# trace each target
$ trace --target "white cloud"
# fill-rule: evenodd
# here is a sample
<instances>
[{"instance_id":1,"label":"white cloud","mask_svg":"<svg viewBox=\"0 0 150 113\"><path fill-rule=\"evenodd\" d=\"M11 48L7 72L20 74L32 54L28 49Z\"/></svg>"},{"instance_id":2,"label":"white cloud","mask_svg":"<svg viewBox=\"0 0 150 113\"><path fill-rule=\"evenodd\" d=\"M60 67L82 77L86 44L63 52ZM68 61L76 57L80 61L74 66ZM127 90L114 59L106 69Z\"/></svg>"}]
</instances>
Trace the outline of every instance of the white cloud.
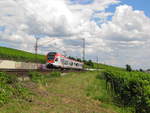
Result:
<instances>
[{"instance_id":1,"label":"white cloud","mask_svg":"<svg viewBox=\"0 0 150 113\"><path fill-rule=\"evenodd\" d=\"M99 28L95 23L90 21L90 18L93 12L91 9L86 9L79 12L77 12L73 10L77 8L71 9L70 10L70 5L66 4L66 0L54 0L56 1L50 0L46 1L40 0L5 0L7 1L3 1L0 5L4 7L1 7L2 11L0 14L3 21L0 21L0 25L6 27L6 29L1 36L1 40L6 41L10 40L8 41L21 45L17 47L23 48L20 46L22 46L21 42L22 42L29 37L33 37L32 45L35 40L35 36L36 36L40 35L41 37L58 38L70 39L79 40L82 38L86 38L88 44L90 44L94 42L90 39L94 39L95 35L99 32ZM99 0L95 2L100 4L101 4ZM101 38L98 42L102 42ZM28 41L27 45L31 43L29 42ZM46 41L46 38L42 39ZM104 10L104 6L99 6L103 7ZM81 43L78 45L81 46ZM74 42L73 40L72 43ZM64 46L66 45L61 45Z\"/></svg>"},{"instance_id":2,"label":"white cloud","mask_svg":"<svg viewBox=\"0 0 150 113\"><path fill-rule=\"evenodd\" d=\"M145 55L145 51L149 49L148 43L150 42L150 31L149 33L150 25L150 18L146 17L143 11L133 10L134 9L130 6L126 5L122 5L117 7L113 17L112 20L113 21L108 21L108 22L101 25L101 35L103 39L107 42L107 46L111 47L113 51L113 56L112 54L110 58L112 58L113 60L112 62L120 65L129 63L130 64L134 65L134 67L139 66L140 65L144 67L148 66L148 64L146 62L144 65L142 58L150 56L150 54L147 52ZM145 60L149 62L149 59L145 59ZM123 57L126 55L127 55L127 57ZM115 61L114 59L115 57L116 59ZM137 56L139 57L134 57ZM116 61L117 59L117 63Z\"/></svg>"},{"instance_id":3,"label":"white cloud","mask_svg":"<svg viewBox=\"0 0 150 113\"><path fill-rule=\"evenodd\" d=\"M150 19L145 16L144 12L135 10L130 6L126 5L118 6L114 14L104 11L111 4L118 4L120 0L96 0L91 4L84 5L78 4L72 4L67 0L0 0L0 26L5 26L5 30L0 32L0 41L11 46L16 48L30 51L34 52L34 48L35 40L36 36L40 37L39 43L40 47L39 53L45 53L49 51L56 51L61 52L66 51L70 55L81 56L82 48L82 38L85 38L86 42L86 52L87 58L95 58L98 54L102 60L110 64L121 64L132 63L138 65L134 62L138 60L145 54L140 53L139 57L132 57L136 54L138 54L137 48L141 51L145 52L145 50L149 48L148 44L150 41L149 39L150 35L149 28L150 30ZM96 25L98 24L90 19L94 16L105 20L101 25ZM128 53L129 51L128 60L121 55ZM107 21L107 17L112 15L112 21ZM96 10L100 11L101 13L94 14ZM146 61L141 61L140 64L141 64ZM146 56L150 56L149 54Z\"/></svg>"},{"instance_id":4,"label":"white cloud","mask_svg":"<svg viewBox=\"0 0 150 113\"><path fill-rule=\"evenodd\" d=\"M101 26L103 33L104 34L106 39L110 40L127 41L135 41L140 40L144 41L145 40L149 40L150 32L148 32L149 30L150 23L150 19L144 15L145 14L141 11L133 10L131 6L123 5L118 7L117 7L116 11L112 19L112 21L108 21L110 22L104 24Z\"/></svg>"}]
</instances>

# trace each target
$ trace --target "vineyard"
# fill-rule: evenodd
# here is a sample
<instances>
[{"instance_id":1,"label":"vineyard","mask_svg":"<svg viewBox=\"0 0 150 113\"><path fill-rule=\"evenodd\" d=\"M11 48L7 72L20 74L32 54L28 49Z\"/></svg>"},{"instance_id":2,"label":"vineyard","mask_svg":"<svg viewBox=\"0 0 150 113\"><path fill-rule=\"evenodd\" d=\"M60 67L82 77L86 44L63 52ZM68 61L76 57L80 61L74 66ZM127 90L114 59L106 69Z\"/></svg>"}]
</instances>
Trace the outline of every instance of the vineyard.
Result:
<instances>
[{"instance_id":1,"label":"vineyard","mask_svg":"<svg viewBox=\"0 0 150 113\"><path fill-rule=\"evenodd\" d=\"M135 110L132 112L139 113L149 113L150 111L150 74L149 74L142 72L138 72L134 71L132 72L128 72L124 70L116 69L108 69L110 70L106 70L103 72L103 76L106 81L107 90L108 89L115 93L111 94L113 95L115 101L116 100L117 101L119 105L121 105L125 107L133 107Z\"/></svg>"},{"instance_id":2,"label":"vineyard","mask_svg":"<svg viewBox=\"0 0 150 113\"><path fill-rule=\"evenodd\" d=\"M0 47L0 59L7 60L23 61L26 62L36 62L36 58L35 54L19 50L8 48L4 47ZM39 55L38 53L37 57L37 61L40 63L45 63L45 56L43 55Z\"/></svg>"}]
</instances>

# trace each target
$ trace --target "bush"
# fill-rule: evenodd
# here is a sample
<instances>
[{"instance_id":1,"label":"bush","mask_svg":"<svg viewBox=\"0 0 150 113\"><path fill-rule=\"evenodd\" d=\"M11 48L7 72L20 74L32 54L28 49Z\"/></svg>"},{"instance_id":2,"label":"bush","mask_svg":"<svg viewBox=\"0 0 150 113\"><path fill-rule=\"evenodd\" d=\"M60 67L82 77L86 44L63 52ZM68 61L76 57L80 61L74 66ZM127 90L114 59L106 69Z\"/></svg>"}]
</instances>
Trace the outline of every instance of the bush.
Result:
<instances>
[{"instance_id":1,"label":"bush","mask_svg":"<svg viewBox=\"0 0 150 113\"><path fill-rule=\"evenodd\" d=\"M16 75L7 75L6 73L0 72L0 79L1 83L12 84L13 84L19 81L18 80L18 79Z\"/></svg>"},{"instance_id":2,"label":"bush","mask_svg":"<svg viewBox=\"0 0 150 113\"><path fill-rule=\"evenodd\" d=\"M7 75L6 73L0 72L0 106L4 104L9 102L13 96L13 98L18 98L25 99L29 97L29 91L21 85L21 82L20 84L16 76L14 75Z\"/></svg>"},{"instance_id":3,"label":"bush","mask_svg":"<svg viewBox=\"0 0 150 113\"><path fill-rule=\"evenodd\" d=\"M127 71L131 72L132 70L131 66L127 64L126 67L126 71Z\"/></svg>"},{"instance_id":4,"label":"bush","mask_svg":"<svg viewBox=\"0 0 150 113\"><path fill-rule=\"evenodd\" d=\"M8 102L11 96L13 96L13 92L11 87L7 85L3 84L5 83L0 83L0 106Z\"/></svg>"}]
</instances>

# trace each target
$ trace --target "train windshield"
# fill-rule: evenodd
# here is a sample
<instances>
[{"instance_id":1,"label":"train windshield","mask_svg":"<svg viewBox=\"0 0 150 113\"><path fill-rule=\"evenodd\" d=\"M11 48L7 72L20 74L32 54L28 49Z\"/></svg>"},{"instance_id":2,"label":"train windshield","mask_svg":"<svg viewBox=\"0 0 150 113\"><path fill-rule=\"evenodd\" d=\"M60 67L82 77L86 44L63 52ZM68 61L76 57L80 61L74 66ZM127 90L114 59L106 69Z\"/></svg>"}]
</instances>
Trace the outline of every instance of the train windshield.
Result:
<instances>
[{"instance_id":1,"label":"train windshield","mask_svg":"<svg viewBox=\"0 0 150 113\"><path fill-rule=\"evenodd\" d=\"M48 59L49 60L54 60L56 53L55 52L52 52L48 53L48 57L47 55Z\"/></svg>"}]
</instances>

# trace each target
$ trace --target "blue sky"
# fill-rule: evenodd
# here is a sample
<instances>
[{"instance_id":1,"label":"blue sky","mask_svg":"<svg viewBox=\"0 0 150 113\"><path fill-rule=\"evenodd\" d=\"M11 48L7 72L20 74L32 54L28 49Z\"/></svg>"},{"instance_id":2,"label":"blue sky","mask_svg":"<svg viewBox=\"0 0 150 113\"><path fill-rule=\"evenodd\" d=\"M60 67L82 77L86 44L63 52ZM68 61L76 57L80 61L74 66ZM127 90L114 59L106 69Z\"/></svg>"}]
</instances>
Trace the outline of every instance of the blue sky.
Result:
<instances>
[{"instance_id":1,"label":"blue sky","mask_svg":"<svg viewBox=\"0 0 150 113\"><path fill-rule=\"evenodd\" d=\"M150 17L150 0L120 0L123 2L120 4L125 4L130 5L136 10L143 10L144 11L146 15Z\"/></svg>"},{"instance_id":2,"label":"blue sky","mask_svg":"<svg viewBox=\"0 0 150 113\"><path fill-rule=\"evenodd\" d=\"M133 10L138 10L143 11L146 16L150 17L150 0L120 0L120 3L118 4L113 4L109 6L109 7L105 9L106 12L110 12L114 13L116 9L117 6L126 4L133 7ZM94 3L95 0L70 0L72 4L78 4L85 5ZM95 21L98 25L101 24L101 19L97 17L95 17L93 18L92 16L91 21ZM112 16L108 16L107 20L110 21L112 18ZM94 12L98 12L100 11L96 11Z\"/></svg>"},{"instance_id":3,"label":"blue sky","mask_svg":"<svg viewBox=\"0 0 150 113\"><path fill-rule=\"evenodd\" d=\"M121 2L120 3L116 5L111 5L108 9L107 7L106 11L113 12L115 11L116 6L121 5L128 4L126 5L131 5L134 9L135 10L141 10L145 12L143 13L147 14L145 15L150 17L150 0L121 0ZM93 0L70 0L72 4L80 4L84 5L91 4L95 1Z\"/></svg>"},{"instance_id":4,"label":"blue sky","mask_svg":"<svg viewBox=\"0 0 150 113\"><path fill-rule=\"evenodd\" d=\"M83 5L90 4L94 2L94 0L69 0L72 2L70 3L77 4L82 4Z\"/></svg>"},{"instance_id":5,"label":"blue sky","mask_svg":"<svg viewBox=\"0 0 150 113\"><path fill-rule=\"evenodd\" d=\"M0 26L0 32L3 32L5 30L5 26Z\"/></svg>"}]
</instances>

